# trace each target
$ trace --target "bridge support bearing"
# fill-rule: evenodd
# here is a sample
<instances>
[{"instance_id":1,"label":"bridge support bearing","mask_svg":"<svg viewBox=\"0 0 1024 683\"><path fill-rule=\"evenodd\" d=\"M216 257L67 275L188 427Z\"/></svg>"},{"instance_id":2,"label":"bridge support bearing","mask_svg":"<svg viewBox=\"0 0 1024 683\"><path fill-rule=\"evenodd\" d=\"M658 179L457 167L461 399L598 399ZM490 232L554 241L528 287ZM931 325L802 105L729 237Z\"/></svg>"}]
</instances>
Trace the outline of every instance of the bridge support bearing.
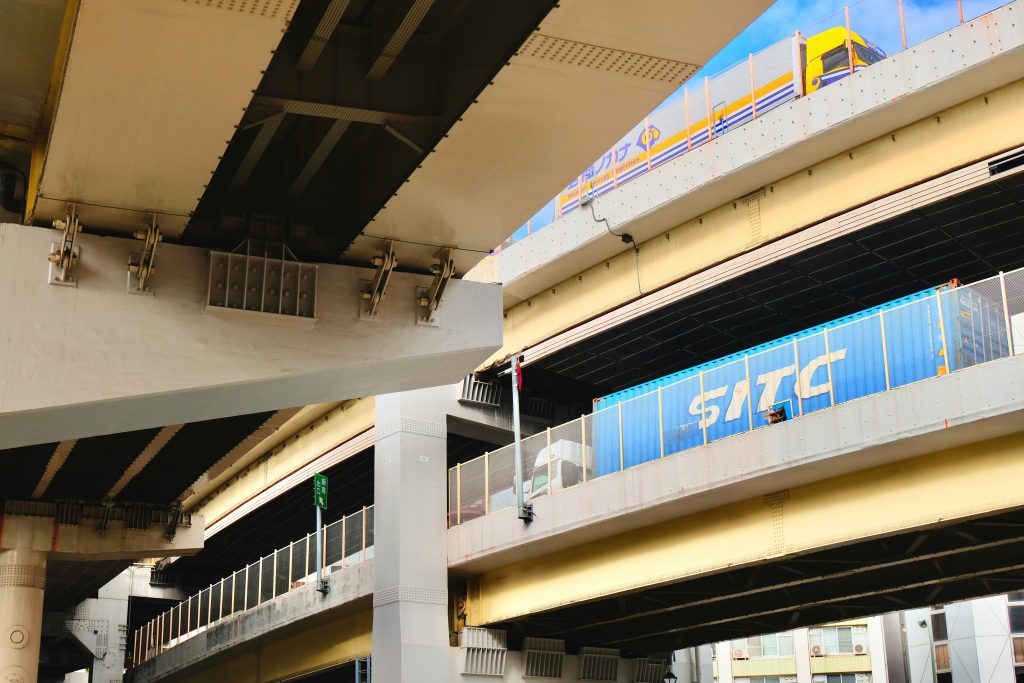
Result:
<instances>
[{"instance_id":1,"label":"bridge support bearing","mask_svg":"<svg viewBox=\"0 0 1024 683\"><path fill-rule=\"evenodd\" d=\"M435 389L376 396L374 609L372 647L375 679L395 683L442 683L448 681L449 655L447 604L446 509L446 420L443 401Z\"/></svg>"},{"instance_id":2,"label":"bridge support bearing","mask_svg":"<svg viewBox=\"0 0 1024 683\"><path fill-rule=\"evenodd\" d=\"M39 663L47 556L45 552L20 547L13 549L0 551L0 640L0 680L21 683L36 683Z\"/></svg>"}]
</instances>

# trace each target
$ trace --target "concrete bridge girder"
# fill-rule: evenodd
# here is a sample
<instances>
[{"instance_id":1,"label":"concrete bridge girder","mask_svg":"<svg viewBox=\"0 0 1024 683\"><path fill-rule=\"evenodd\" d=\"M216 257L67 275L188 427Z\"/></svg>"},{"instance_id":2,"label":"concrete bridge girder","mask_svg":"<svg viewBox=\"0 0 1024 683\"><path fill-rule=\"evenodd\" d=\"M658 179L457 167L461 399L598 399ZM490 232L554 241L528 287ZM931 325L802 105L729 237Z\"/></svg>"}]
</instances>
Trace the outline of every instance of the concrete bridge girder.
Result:
<instances>
[{"instance_id":1,"label":"concrete bridge girder","mask_svg":"<svg viewBox=\"0 0 1024 683\"><path fill-rule=\"evenodd\" d=\"M0 401L0 448L200 420L455 382L501 343L500 287L458 280L449 281L435 325L418 324L423 314L416 291L431 285L431 277L394 273L378 320L360 320L361 281L372 279L373 270L320 264L317 275L316 323L311 327L290 316L258 316L244 310L226 319L205 305L210 281L208 250L163 244L158 255L159 273L153 279L153 297L126 292L128 254L138 250L138 241L81 234L77 288L48 285L46 256L58 232L8 224L0 226L0 311L10 335L0 355L3 380Z\"/></svg>"},{"instance_id":2,"label":"concrete bridge girder","mask_svg":"<svg viewBox=\"0 0 1024 683\"><path fill-rule=\"evenodd\" d=\"M531 346L638 297L638 275L643 291L650 293L788 235L793 235L849 210L990 155L1024 144L1018 121L1024 91L1017 64L1024 46L1024 32L1015 18L1020 3L1012 3L987 16L929 40L923 47L906 51L823 90L779 108L631 181L628 189L595 199L594 210L617 230L633 234L640 246L638 256L585 210L577 211L503 250L487 264L504 284L506 344L494 357ZM939 54L958 56L943 60L932 59ZM765 189L761 198L746 195Z\"/></svg>"}]
</instances>

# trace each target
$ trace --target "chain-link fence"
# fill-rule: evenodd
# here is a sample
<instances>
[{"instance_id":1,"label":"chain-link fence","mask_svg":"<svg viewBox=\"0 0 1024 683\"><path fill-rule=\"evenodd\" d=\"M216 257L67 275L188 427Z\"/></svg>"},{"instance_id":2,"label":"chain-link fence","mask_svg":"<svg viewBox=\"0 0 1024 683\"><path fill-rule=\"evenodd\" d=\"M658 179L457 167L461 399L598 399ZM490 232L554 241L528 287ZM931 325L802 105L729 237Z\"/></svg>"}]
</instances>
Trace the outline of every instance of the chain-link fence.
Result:
<instances>
[{"instance_id":1,"label":"chain-link fence","mask_svg":"<svg viewBox=\"0 0 1024 683\"><path fill-rule=\"evenodd\" d=\"M317 565L315 534L309 534L235 572L228 577L190 597L150 621L135 632L132 643L132 661L138 664L192 637L233 614L250 609L299 587L315 582ZM373 556L373 506L368 506L322 528L323 557L319 559L325 576L350 565L359 563Z\"/></svg>"},{"instance_id":2,"label":"chain-link fence","mask_svg":"<svg viewBox=\"0 0 1024 683\"><path fill-rule=\"evenodd\" d=\"M523 489L526 502L603 476L732 436L887 390L1024 352L1024 268L967 285L955 282L891 302L599 400L595 412L522 440ZM450 526L515 505L514 447L510 445L450 469Z\"/></svg>"}]
</instances>

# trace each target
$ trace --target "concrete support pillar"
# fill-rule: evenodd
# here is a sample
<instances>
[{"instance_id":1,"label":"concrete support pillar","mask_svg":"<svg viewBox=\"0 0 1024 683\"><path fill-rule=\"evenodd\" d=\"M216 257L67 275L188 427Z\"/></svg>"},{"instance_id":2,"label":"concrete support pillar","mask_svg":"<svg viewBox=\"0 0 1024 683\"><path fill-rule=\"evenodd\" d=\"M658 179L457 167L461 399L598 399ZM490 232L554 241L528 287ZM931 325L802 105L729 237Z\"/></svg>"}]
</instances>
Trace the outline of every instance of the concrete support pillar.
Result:
<instances>
[{"instance_id":1,"label":"concrete support pillar","mask_svg":"<svg viewBox=\"0 0 1024 683\"><path fill-rule=\"evenodd\" d=\"M812 683L812 677L810 657L809 631L805 628L801 628L793 631L793 647L796 664L797 683Z\"/></svg>"},{"instance_id":2,"label":"concrete support pillar","mask_svg":"<svg viewBox=\"0 0 1024 683\"><path fill-rule=\"evenodd\" d=\"M718 683L733 683L732 661L732 650L730 641L723 641L716 644L717 653L718 675Z\"/></svg>"},{"instance_id":3,"label":"concrete support pillar","mask_svg":"<svg viewBox=\"0 0 1024 683\"><path fill-rule=\"evenodd\" d=\"M447 609L446 512L446 412L436 390L429 389L377 396L376 405L373 657L374 679L394 683L442 683L448 680L449 647Z\"/></svg>"},{"instance_id":4,"label":"concrete support pillar","mask_svg":"<svg viewBox=\"0 0 1024 683\"><path fill-rule=\"evenodd\" d=\"M0 681L16 683L36 683L38 675L46 568L46 552L23 548L0 551L0 640Z\"/></svg>"}]
</instances>

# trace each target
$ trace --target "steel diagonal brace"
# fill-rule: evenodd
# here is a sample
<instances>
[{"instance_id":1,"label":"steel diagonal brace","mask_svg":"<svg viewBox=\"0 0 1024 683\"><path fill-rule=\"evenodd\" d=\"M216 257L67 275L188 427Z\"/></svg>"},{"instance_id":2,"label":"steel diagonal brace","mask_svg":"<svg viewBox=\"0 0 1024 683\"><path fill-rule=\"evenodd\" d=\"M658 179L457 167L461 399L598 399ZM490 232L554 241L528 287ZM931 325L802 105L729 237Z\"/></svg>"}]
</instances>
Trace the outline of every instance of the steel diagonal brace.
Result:
<instances>
[{"instance_id":1,"label":"steel diagonal brace","mask_svg":"<svg viewBox=\"0 0 1024 683\"><path fill-rule=\"evenodd\" d=\"M150 288L148 282L151 276L155 273L156 253L157 244L162 240L162 235L159 231L156 214L153 214L150 226L144 231L136 231L133 236L144 241L142 251L129 255L129 291L140 292L148 292ZM130 282L133 275L136 282Z\"/></svg>"},{"instance_id":2,"label":"steel diagonal brace","mask_svg":"<svg viewBox=\"0 0 1024 683\"><path fill-rule=\"evenodd\" d=\"M438 252L438 262L431 266L434 277L432 284L418 302L420 306L425 307L423 320L429 322L433 320L433 315L441 303L446 286L456 271L451 248L446 248Z\"/></svg>"},{"instance_id":3,"label":"steel diagonal brace","mask_svg":"<svg viewBox=\"0 0 1024 683\"><path fill-rule=\"evenodd\" d=\"M377 269L369 289L362 292L362 298L368 302L367 313L371 318L375 316L379 305L386 293L387 286L392 273L398 265L394 249L394 241L388 240L381 255L373 258L371 262Z\"/></svg>"},{"instance_id":4,"label":"steel diagonal brace","mask_svg":"<svg viewBox=\"0 0 1024 683\"><path fill-rule=\"evenodd\" d=\"M53 227L63 231L60 244L54 244L48 256L48 260L51 264L51 284L74 285L74 279L71 275L71 268L77 262L78 256L76 244L77 236L81 229L75 206L71 204L69 212L63 221L57 220L53 221ZM54 268L59 272L53 273Z\"/></svg>"}]
</instances>

